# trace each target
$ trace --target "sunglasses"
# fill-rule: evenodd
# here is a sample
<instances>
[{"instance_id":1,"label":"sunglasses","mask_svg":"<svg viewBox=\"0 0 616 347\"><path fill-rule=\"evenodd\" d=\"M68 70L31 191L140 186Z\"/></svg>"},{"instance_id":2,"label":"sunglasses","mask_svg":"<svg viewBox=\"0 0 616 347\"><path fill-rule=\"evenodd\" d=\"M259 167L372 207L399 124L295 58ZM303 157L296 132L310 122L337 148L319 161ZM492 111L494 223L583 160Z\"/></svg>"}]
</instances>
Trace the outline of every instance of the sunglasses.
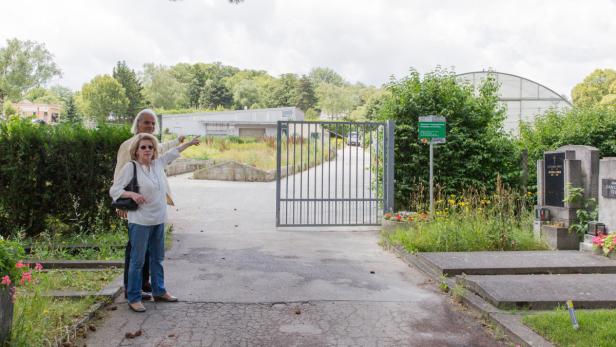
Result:
<instances>
[{"instance_id":1,"label":"sunglasses","mask_svg":"<svg viewBox=\"0 0 616 347\"><path fill-rule=\"evenodd\" d=\"M141 150L145 150L147 149L152 150L154 148L153 145L142 145L139 147Z\"/></svg>"}]
</instances>

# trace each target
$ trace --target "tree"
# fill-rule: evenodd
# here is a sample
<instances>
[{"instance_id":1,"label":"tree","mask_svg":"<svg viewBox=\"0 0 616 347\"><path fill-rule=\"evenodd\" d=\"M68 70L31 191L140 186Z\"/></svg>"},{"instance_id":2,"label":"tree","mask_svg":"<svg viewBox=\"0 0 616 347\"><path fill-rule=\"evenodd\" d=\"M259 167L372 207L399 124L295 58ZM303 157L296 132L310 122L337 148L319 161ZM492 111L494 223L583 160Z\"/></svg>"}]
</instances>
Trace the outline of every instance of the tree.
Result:
<instances>
[{"instance_id":1,"label":"tree","mask_svg":"<svg viewBox=\"0 0 616 347\"><path fill-rule=\"evenodd\" d=\"M60 121L68 123L77 123L81 122L81 118L78 112L74 97L70 95L64 103L62 111L60 115Z\"/></svg>"},{"instance_id":2,"label":"tree","mask_svg":"<svg viewBox=\"0 0 616 347\"><path fill-rule=\"evenodd\" d=\"M21 41L17 39L8 39L6 47L0 49L0 105L6 99L17 100L21 98L25 92L32 88L42 86L55 76L60 76L61 72L53 60L53 55L46 49L44 44L39 43L32 41Z\"/></svg>"},{"instance_id":3,"label":"tree","mask_svg":"<svg viewBox=\"0 0 616 347\"><path fill-rule=\"evenodd\" d=\"M155 108L170 109L184 108L189 106L187 94L187 85L179 81L174 75L177 71L161 65L150 64L144 64L144 70L142 74L142 78L144 85L144 94L151 106Z\"/></svg>"},{"instance_id":4,"label":"tree","mask_svg":"<svg viewBox=\"0 0 616 347\"><path fill-rule=\"evenodd\" d=\"M129 102L126 114L123 120L130 123L140 110L144 108L145 104L145 100L142 93L143 87L137 77L136 72L127 66L125 61L119 61L113 70L113 77L121 84L125 91L126 97L128 98Z\"/></svg>"},{"instance_id":5,"label":"tree","mask_svg":"<svg viewBox=\"0 0 616 347\"><path fill-rule=\"evenodd\" d=\"M379 119L384 120L390 119L395 121L395 141L394 150L396 190L395 195L397 206L401 209L415 210L417 199L411 200L411 196L423 196L425 202L425 189L428 185L429 146L421 144L418 139L418 117L429 115L441 115L447 118L447 144L437 147L434 159L434 166L436 182L446 194L457 193L465 189L471 189L493 191L498 177L511 187L519 185L519 177L518 152L514 142L502 129L505 113L498 100L498 86L494 78L488 78L481 87L477 96L471 87L458 84L453 71L437 70L422 77L413 69L409 76L389 83L379 113Z\"/></svg>"},{"instance_id":6,"label":"tree","mask_svg":"<svg viewBox=\"0 0 616 347\"><path fill-rule=\"evenodd\" d=\"M3 103L2 115L3 114L5 118L6 119L7 119L11 116L16 115L18 111L17 110L9 100L8 100Z\"/></svg>"},{"instance_id":7,"label":"tree","mask_svg":"<svg viewBox=\"0 0 616 347\"><path fill-rule=\"evenodd\" d=\"M293 74L282 74L280 78L273 83L273 87L269 96L269 107L283 107L296 106L297 100L297 89L298 79L297 75Z\"/></svg>"},{"instance_id":8,"label":"tree","mask_svg":"<svg viewBox=\"0 0 616 347\"><path fill-rule=\"evenodd\" d=\"M307 111L315 106L317 102L313 85L311 81L307 76L303 75L297 83L296 90L296 100L294 104L303 111Z\"/></svg>"},{"instance_id":9,"label":"tree","mask_svg":"<svg viewBox=\"0 0 616 347\"><path fill-rule=\"evenodd\" d=\"M243 109L244 107L251 108L258 104L259 100L259 92L257 84L254 80L250 79L246 79L236 84L233 90L233 101L236 109Z\"/></svg>"},{"instance_id":10,"label":"tree","mask_svg":"<svg viewBox=\"0 0 616 347\"><path fill-rule=\"evenodd\" d=\"M94 78L83 86L81 91L80 98L84 113L88 117L92 118L100 122L106 122L112 112L116 115L116 119L126 117L129 101L121 84L112 77L108 75L99 75Z\"/></svg>"},{"instance_id":11,"label":"tree","mask_svg":"<svg viewBox=\"0 0 616 347\"><path fill-rule=\"evenodd\" d=\"M233 97L230 92L222 82L221 80L216 80L208 79L202 89L200 94L199 105L210 109L217 109L220 105L224 108L229 108L233 101Z\"/></svg>"},{"instance_id":12,"label":"tree","mask_svg":"<svg viewBox=\"0 0 616 347\"><path fill-rule=\"evenodd\" d=\"M327 83L321 83L317 88L316 93L318 98L317 107L323 111L326 114L333 118L341 118L348 115L355 107L358 103L359 97L353 93L352 89L345 86L339 86Z\"/></svg>"},{"instance_id":13,"label":"tree","mask_svg":"<svg viewBox=\"0 0 616 347\"><path fill-rule=\"evenodd\" d=\"M615 99L616 91L616 71L611 69L596 69L581 82L574 87L572 91L572 97L573 101L576 106L589 106L596 105L601 103L608 104Z\"/></svg>"},{"instance_id":14,"label":"tree","mask_svg":"<svg viewBox=\"0 0 616 347\"><path fill-rule=\"evenodd\" d=\"M318 67L312 69L309 74L309 77L315 87L323 83L325 83L337 86L342 86L347 84L343 77L333 70L329 68Z\"/></svg>"}]
</instances>

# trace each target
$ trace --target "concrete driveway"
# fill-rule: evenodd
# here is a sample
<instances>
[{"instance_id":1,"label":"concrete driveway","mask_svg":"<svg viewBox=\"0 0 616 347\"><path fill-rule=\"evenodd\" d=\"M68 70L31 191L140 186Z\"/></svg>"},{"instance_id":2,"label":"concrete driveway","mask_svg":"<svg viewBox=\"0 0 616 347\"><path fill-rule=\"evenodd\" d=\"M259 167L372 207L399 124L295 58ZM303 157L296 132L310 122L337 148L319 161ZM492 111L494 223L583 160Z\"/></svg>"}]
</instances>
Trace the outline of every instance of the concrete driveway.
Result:
<instances>
[{"instance_id":1,"label":"concrete driveway","mask_svg":"<svg viewBox=\"0 0 616 347\"><path fill-rule=\"evenodd\" d=\"M167 289L183 301L175 304L146 302L147 313L141 314L130 312L123 297L117 300L118 310L107 312L96 332L90 333L86 342L87 346L496 346L501 345L484 330L481 324L450 302L449 297L438 292L435 285L424 276L379 246L378 230L345 229L275 229L275 183L253 183L192 180L184 175L169 178L178 205L170 211L170 221L174 224L173 249L166 255L165 270ZM124 334L142 329L143 335L127 339Z\"/></svg>"}]
</instances>

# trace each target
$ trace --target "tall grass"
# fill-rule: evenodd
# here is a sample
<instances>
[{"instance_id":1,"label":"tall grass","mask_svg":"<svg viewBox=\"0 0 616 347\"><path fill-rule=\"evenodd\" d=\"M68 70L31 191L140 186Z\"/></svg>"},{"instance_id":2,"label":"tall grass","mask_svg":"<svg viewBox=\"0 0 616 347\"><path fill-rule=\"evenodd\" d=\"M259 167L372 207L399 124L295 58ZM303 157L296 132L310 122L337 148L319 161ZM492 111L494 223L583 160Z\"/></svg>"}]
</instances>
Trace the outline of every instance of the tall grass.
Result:
<instances>
[{"instance_id":1,"label":"tall grass","mask_svg":"<svg viewBox=\"0 0 616 347\"><path fill-rule=\"evenodd\" d=\"M15 304L13 325L12 325L10 346L52 346L59 345L59 340L68 332L66 328L82 316L87 309L97 301L94 297L88 297L76 300L74 299L58 299L50 297L43 297L38 291L28 295L19 296Z\"/></svg>"},{"instance_id":2,"label":"tall grass","mask_svg":"<svg viewBox=\"0 0 616 347\"><path fill-rule=\"evenodd\" d=\"M276 139L271 137L257 138L247 138L232 136L227 137L208 137L198 146L188 148L182 153L183 157L198 159L212 159L218 161L231 160L266 170L272 170L276 168ZM329 160L330 156L333 157L334 153L322 152L321 144L314 146L314 140L310 140L310 147L307 139L295 138L283 139L281 144L282 156L282 166L287 166L287 150L289 154L289 165L295 164L295 170L300 171L318 165L322 162L321 157L323 153L323 161Z\"/></svg>"},{"instance_id":3,"label":"tall grass","mask_svg":"<svg viewBox=\"0 0 616 347\"><path fill-rule=\"evenodd\" d=\"M384 239L391 244L404 246L409 252L493 251L536 250L547 249L546 245L540 241L535 240L532 231L533 216L531 210L532 196L528 194L523 194L503 187L498 180L496 192L490 195L484 191L468 190L458 195L445 196L438 193L435 205L435 216L431 219L402 224L394 230L383 234ZM425 201L419 200L413 204L427 209L428 205Z\"/></svg>"}]
</instances>

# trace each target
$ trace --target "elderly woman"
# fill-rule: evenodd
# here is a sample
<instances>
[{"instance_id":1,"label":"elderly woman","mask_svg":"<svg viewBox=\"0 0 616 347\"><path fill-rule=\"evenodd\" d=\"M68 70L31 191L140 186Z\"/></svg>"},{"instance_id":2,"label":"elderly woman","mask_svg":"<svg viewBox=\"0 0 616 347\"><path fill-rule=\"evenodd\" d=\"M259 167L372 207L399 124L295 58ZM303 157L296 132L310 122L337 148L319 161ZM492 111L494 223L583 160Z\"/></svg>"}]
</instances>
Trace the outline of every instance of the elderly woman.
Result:
<instances>
[{"instance_id":1,"label":"elderly woman","mask_svg":"<svg viewBox=\"0 0 616 347\"><path fill-rule=\"evenodd\" d=\"M152 292L155 301L176 302L177 298L168 293L165 287L162 262L164 258L164 224L167 216L166 205L167 186L165 182L164 167L180 156L180 152L190 146L199 144L197 137L189 142L181 145L159 156L159 148L157 139L153 135L144 133L136 136L130 147L131 161L124 166L110 189L110 196L115 200L121 197L133 199L139 206L137 210L128 211L129 238L131 246L127 295L129 308L137 312L144 312L145 308L142 303L141 289L142 283L142 270L145 260L146 249L150 254L150 269ZM139 189L139 193L127 191L124 189L132 179L134 171L133 164L136 164L136 172Z\"/></svg>"},{"instance_id":2,"label":"elderly woman","mask_svg":"<svg viewBox=\"0 0 616 347\"><path fill-rule=\"evenodd\" d=\"M144 133L153 134L156 129L156 116L154 111L150 109L144 109L137 114L134 120L131 131L134 134ZM130 147L135 138L135 135L122 143L118 151L116 165L114 175L114 181L117 179L122 168L131 160ZM150 300L151 286L149 282L149 254L146 250L146 255L144 267L142 272L143 276L142 288L143 292L142 296L144 300ZM125 255L124 280L125 296L127 295L128 273L130 260L131 246L129 241L126 246ZM158 146L159 153L164 153L168 150L175 147L184 141L184 136L179 136L177 140L169 141ZM164 182L166 189L166 200L168 205L174 205L171 192L165 175ZM115 212L122 218L127 219L126 211L118 210Z\"/></svg>"}]
</instances>

